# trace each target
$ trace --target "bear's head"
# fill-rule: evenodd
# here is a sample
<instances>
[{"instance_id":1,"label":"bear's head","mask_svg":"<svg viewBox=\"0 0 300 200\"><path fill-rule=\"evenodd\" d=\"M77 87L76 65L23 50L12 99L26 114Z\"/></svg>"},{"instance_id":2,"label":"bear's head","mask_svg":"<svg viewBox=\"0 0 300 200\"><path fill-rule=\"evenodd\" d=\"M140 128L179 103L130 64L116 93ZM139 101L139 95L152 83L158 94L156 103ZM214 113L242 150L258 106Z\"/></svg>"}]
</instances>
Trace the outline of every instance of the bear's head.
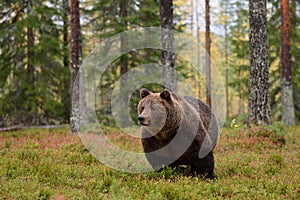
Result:
<instances>
[{"instance_id":1,"label":"bear's head","mask_svg":"<svg viewBox=\"0 0 300 200\"><path fill-rule=\"evenodd\" d=\"M159 132L161 136L165 135L164 130L171 130L179 126L180 117L180 113L177 107L176 98L175 94L166 89L159 93L154 93L144 88L140 90L140 95L141 99L138 105L138 123L148 130L152 135L156 135Z\"/></svg>"}]
</instances>

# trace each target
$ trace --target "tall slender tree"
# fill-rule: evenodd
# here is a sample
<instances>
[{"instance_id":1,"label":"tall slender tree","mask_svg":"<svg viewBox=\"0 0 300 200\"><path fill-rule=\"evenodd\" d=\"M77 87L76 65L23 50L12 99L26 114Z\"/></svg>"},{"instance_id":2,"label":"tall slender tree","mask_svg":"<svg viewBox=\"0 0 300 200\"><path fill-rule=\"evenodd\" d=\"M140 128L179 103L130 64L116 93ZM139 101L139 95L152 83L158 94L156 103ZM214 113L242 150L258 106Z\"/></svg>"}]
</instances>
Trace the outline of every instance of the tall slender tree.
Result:
<instances>
[{"instance_id":1,"label":"tall slender tree","mask_svg":"<svg viewBox=\"0 0 300 200\"><path fill-rule=\"evenodd\" d=\"M28 23L27 30L27 81L27 91L29 95L24 95L26 99L28 104L27 108L29 115L27 120L31 122L32 123L36 123L34 122L38 120L36 119L35 119L37 115L35 113L37 109L37 99L31 97L35 96L35 74L35 67L34 62L35 58L34 45L35 41L33 24L32 23ZM29 22L34 19L33 12L33 1L29 0L27 2L27 18L28 22Z\"/></svg>"},{"instance_id":2,"label":"tall slender tree","mask_svg":"<svg viewBox=\"0 0 300 200\"><path fill-rule=\"evenodd\" d=\"M232 77L231 75L232 80L229 84L234 88L234 92L238 98L238 113L237 111L238 116L242 116L245 112L245 102L248 95L248 88L249 56L249 51L248 53L249 45L249 27L244 27L248 22L249 14L248 10L249 10L247 2L243 1L235 1L233 5L234 5L233 11L231 11L237 18L232 19L232 24L230 27L230 31L232 35L230 38L230 42L231 44L230 49L232 57L232 62L230 62L230 66L232 71Z\"/></svg>"},{"instance_id":3,"label":"tall slender tree","mask_svg":"<svg viewBox=\"0 0 300 200\"><path fill-rule=\"evenodd\" d=\"M72 133L78 133L79 129L80 115L80 84L79 69L81 62L81 51L81 38L80 33L81 35L80 26L80 19L79 4L79 0L71 0L71 4L70 8L71 12L71 117L70 121L71 125L71 129Z\"/></svg>"},{"instance_id":4,"label":"tall slender tree","mask_svg":"<svg viewBox=\"0 0 300 200\"><path fill-rule=\"evenodd\" d=\"M66 71L70 71L70 62L69 39L69 20L70 8L69 1L67 0L62 0L62 8L63 34L63 67L64 67ZM70 103L70 77L68 76L64 76L63 84L64 86L64 91L62 101L65 108L64 112L65 114L65 116L69 116L70 117L71 104Z\"/></svg>"},{"instance_id":5,"label":"tall slender tree","mask_svg":"<svg viewBox=\"0 0 300 200\"><path fill-rule=\"evenodd\" d=\"M288 125L294 125L295 123L295 115L293 99L293 92L292 73L292 69L291 56L290 47L291 43L290 38L290 22L289 5L289 1L287 0L280 0L281 10L281 65L282 69L281 72L281 91L282 113L282 121Z\"/></svg>"},{"instance_id":6,"label":"tall slender tree","mask_svg":"<svg viewBox=\"0 0 300 200\"><path fill-rule=\"evenodd\" d=\"M296 77L291 81L293 81L294 101L295 113L295 117L297 121L300 121L300 82L298 77L300 77L300 70L296 70L300 68L295 67L300 65L300 56L299 58L300 52L300 16L298 11L300 7L300 1L296 0L292 0L291 4L291 8L292 12L290 13L291 15L291 43L292 67L292 71L293 77Z\"/></svg>"},{"instance_id":7,"label":"tall slender tree","mask_svg":"<svg viewBox=\"0 0 300 200\"><path fill-rule=\"evenodd\" d=\"M173 53L174 47L174 35L172 31L169 30L173 30L173 0L160 0L160 5L159 3L160 11L160 27L165 29L166 30L162 30L161 37L161 57L160 59L163 66L162 73L162 79L163 87L166 87L174 91L178 90L177 89L176 75L175 58L175 54Z\"/></svg>"},{"instance_id":8,"label":"tall slender tree","mask_svg":"<svg viewBox=\"0 0 300 200\"><path fill-rule=\"evenodd\" d=\"M254 0L249 2L249 21L250 25L249 44L249 60L250 64L249 69L249 83L248 110L248 128L253 124L270 124L270 116L269 93L269 72L268 49L267 24L266 9L266 0Z\"/></svg>"},{"instance_id":9,"label":"tall slender tree","mask_svg":"<svg viewBox=\"0 0 300 200\"><path fill-rule=\"evenodd\" d=\"M126 18L128 15L126 0L120 0L119 7L120 14L119 15L121 19L122 27L123 31L127 30L128 26L127 20ZM122 55L120 59L120 69L121 75L126 73L128 69L128 60L126 55ZM125 38L122 38L122 34L120 39L121 41L121 51L126 50L126 44L128 41L127 42Z\"/></svg>"},{"instance_id":10,"label":"tall slender tree","mask_svg":"<svg viewBox=\"0 0 300 200\"><path fill-rule=\"evenodd\" d=\"M230 8L231 4L229 0L224 0L220 2L220 3L222 19L222 23L224 30L224 56L225 62L224 60L225 76L225 85L226 103L226 116L229 117L229 72L228 74L229 68L229 40L230 32L229 27L230 29L230 23L229 19L230 13L229 6Z\"/></svg>"},{"instance_id":11,"label":"tall slender tree","mask_svg":"<svg viewBox=\"0 0 300 200\"><path fill-rule=\"evenodd\" d=\"M34 50L33 52L34 44L34 38L33 27L30 25L28 25L27 30L27 63L28 61L27 68L27 73L28 81L27 83L33 87L34 85L34 60ZM28 18L32 18L33 17L32 14L33 8L32 1L28 0L30 1L27 1L27 5L28 11L27 9L28 14ZM31 19L27 20L30 21Z\"/></svg>"},{"instance_id":12,"label":"tall slender tree","mask_svg":"<svg viewBox=\"0 0 300 200\"><path fill-rule=\"evenodd\" d=\"M117 111L121 114L119 114L120 118L118 120L122 127L125 127L131 125L127 122L130 122L130 120L126 118L126 113L120 109L128 107L127 92L128 88L124 87L126 85L126 81L124 82L123 83L121 78L121 85L123 86L120 89L122 99L120 99L118 108L119 106L120 111ZM122 28L120 30L125 32L128 28L128 24L127 20L128 14L128 1L124 0L120 0L119 7L119 14ZM128 54L123 54L120 58L120 76L124 75L128 70ZM125 52L127 48L127 39L122 34L120 35L121 45L120 43L121 52Z\"/></svg>"},{"instance_id":13,"label":"tall slender tree","mask_svg":"<svg viewBox=\"0 0 300 200\"><path fill-rule=\"evenodd\" d=\"M196 29L197 43L199 44L201 43L200 32L200 15L198 3L199 3L198 0L196 0L195 3L195 11L196 25ZM198 96L199 100L201 97L201 75L198 71L197 75L198 74L197 78ZM201 56L200 54L201 52L199 48L197 48L197 68L200 72L200 60ZM193 14L192 15L193 17Z\"/></svg>"},{"instance_id":14,"label":"tall slender tree","mask_svg":"<svg viewBox=\"0 0 300 200\"><path fill-rule=\"evenodd\" d=\"M205 23L206 31L205 29L206 53L206 102L211 108L211 94L210 96L211 88L211 62L210 58L211 52L211 47L210 28L210 5L209 0L205 0Z\"/></svg>"}]
</instances>

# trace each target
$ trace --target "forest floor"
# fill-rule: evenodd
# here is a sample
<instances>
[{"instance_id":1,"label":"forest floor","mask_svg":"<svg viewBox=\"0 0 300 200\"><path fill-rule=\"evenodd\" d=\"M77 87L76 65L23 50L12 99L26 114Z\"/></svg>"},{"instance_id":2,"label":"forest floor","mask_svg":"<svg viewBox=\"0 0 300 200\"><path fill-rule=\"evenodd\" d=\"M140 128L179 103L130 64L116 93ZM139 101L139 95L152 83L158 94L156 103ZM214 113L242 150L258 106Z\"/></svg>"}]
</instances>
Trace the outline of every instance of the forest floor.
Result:
<instances>
[{"instance_id":1,"label":"forest floor","mask_svg":"<svg viewBox=\"0 0 300 200\"><path fill-rule=\"evenodd\" d=\"M224 128L215 150L215 172L218 178L213 181L186 176L178 170L168 168L159 172L154 172L135 174L126 173L114 170L102 164L91 155L81 142L77 135L72 135L67 127L56 129L30 129L11 132L0 132L0 199L140 199L300 199L300 126L288 128L281 125L275 125L271 127L255 128L249 130L242 128ZM124 143L123 136L115 130L111 130L113 140L120 143Z\"/></svg>"}]
</instances>

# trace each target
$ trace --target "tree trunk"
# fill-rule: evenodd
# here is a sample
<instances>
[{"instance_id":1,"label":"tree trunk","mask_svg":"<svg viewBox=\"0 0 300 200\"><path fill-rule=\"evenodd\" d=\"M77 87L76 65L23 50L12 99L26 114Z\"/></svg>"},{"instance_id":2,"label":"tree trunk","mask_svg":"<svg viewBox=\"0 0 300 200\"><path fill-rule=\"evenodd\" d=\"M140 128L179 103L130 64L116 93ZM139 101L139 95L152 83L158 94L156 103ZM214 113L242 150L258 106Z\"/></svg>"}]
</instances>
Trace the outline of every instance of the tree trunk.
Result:
<instances>
[{"instance_id":1,"label":"tree trunk","mask_svg":"<svg viewBox=\"0 0 300 200\"><path fill-rule=\"evenodd\" d=\"M128 117L126 110L124 110L124 108L128 108L128 102L127 95L128 97L127 90L130 89L126 87L126 80L122 81L122 78L121 81L121 85L120 89L121 95L120 93L121 98L118 102L118 115L117 113L118 118L114 119L120 124L117 124L123 128L130 126L130 119L126 118ZM126 17L128 17L128 10L127 12L128 7L126 2L129 2L125 0L120 0L119 7L120 11L119 15L121 20L122 27L122 31L126 31L128 27L127 28L128 25ZM127 54L123 54L120 58L120 79L128 70L128 52ZM120 44L121 52L124 53L127 51L127 42L128 42L126 38L122 33L120 36Z\"/></svg>"},{"instance_id":2,"label":"tree trunk","mask_svg":"<svg viewBox=\"0 0 300 200\"><path fill-rule=\"evenodd\" d=\"M160 3L159 8L160 6L160 27L166 29L170 29L168 30L162 30L161 37L161 55L160 59L163 66L162 73L162 83L164 88L168 88L173 91L177 90L176 74L175 61L175 54L173 53L174 49L174 35L172 31L170 30L173 30L173 4L172 0L160 0L159 3Z\"/></svg>"},{"instance_id":3,"label":"tree trunk","mask_svg":"<svg viewBox=\"0 0 300 200\"><path fill-rule=\"evenodd\" d=\"M126 0L121 0L119 5L120 9L120 15L123 31L127 30L128 22L127 24L127 19L124 18L126 18L128 14L127 11ZM128 70L128 60L126 55L122 55L124 56L121 56L120 61L121 68L120 73L121 75L125 74ZM122 38L122 34L121 37L121 50L122 52L127 49L126 44L127 43L126 38Z\"/></svg>"},{"instance_id":4,"label":"tree trunk","mask_svg":"<svg viewBox=\"0 0 300 200\"><path fill-rule=\"evenodd\" d=\"M229 117L229 90L228 86L229 82L228 71L229 65L228 67L229 63L228 48L228 37L229 39L228 32L228 22L227 19L224 25L225 37L224 43L225 43L224 47L225 49L225 85L226 101L226 117ZM227 14L227 9L226 12Z\"/></svg>"},{"instance_id":5,"label":"tree trunk","mask_svg":"<svg viewBox=\"0 0 300 200\"><path fill-rule=\"evenodd\" d=\"M294 125L295 123L295 115L293 99L293 95L292 74L291 56L290 49L290 28L289 5L289 1L287 0L282 0L280 1L281 9L281 64L282 68L281 75L281 87L282 117L282 121L288 125Z\"/></svg>"},{"instance_id":6,"label":"tree trunk","mask_svg":"<svg viewBox=\"0 0 300 200\"><path fill-rule=\"evenodd\" d=\"M74 134L79 132L80 112L80 88L79 67L81 63L81 52L80 31L80 23L79 4L79 0L71 0L71 4L70 8L71 12L71 117L70 121L71 125L71 130Z\"/></svg>"},{"instance_id":7,"label":"tree trunk","mask_svg":"<svg viewBox=\"0 0 300 200\"><path fill-rule=\"evenodd\" d=\"M68 31L69 27L69 21L68 16L69 18L69 13L70 7L69 9L69 4L68 0L64 0L62 1L63 17L63 65L68 71L70 66L69 49L69 35ZM62 99L63 97L63 104L65 108L65 115L68 119L70 116L70 112L71 108L70 101L70 91L69 93L70 85L70 79L65 76L63 82L64 80L64 93Z\"/></svg>"},{"instance_id":8,"label":"tree trunk","mask_svg":"<svg viewBox=\"0 0 300 200\"><path fill-rule=\"evenodd\" d=\"M28 111L27 114L26 119L27 123L34 124L32 123L37 123L35 115L36 117L37 112L36 108L37 106L36 97L34 93L35 87L35 78L34 55L34 49L33 51L34 45L34 33L33 28L31 24L28 24L27 27L27 83L25 95L24 95L27 102L28 102L26 110ZM32 17L33 10L32 1L27 1L27 6L28 18Z\"/></svg>"},{"instance_id":9,"label":"tree trunk","mask_svg":"<svg viewBox=\"0 0 300 200\"><path fill-rule=\"evenodd\" d=\"M250 64L249 69L249 82L248 89L249 93L248 98L248 128L253 124L270 124L270 116L269 93L269 74L268 51L267 24L266 11L266 0L250 0L249 3L249 21L250 25L249 44L249 60Z\"/></svg>"},{"instance_id":10,"label":"tree trunk","mask_svg":"<svg viewBox=\"0 0 300 200\"><path fill-rule=\"evenodd\" d=\"M27 83L32 86L34 85L34 64L33 66L34 53L32 49L34 45L34 40L33 29L32 27L28 27L27 30L27 60L28 64L27 65L28 81Z\"/></svg>"},{"instance_id":11,"label":"tree trunk","mask_svg":"<svg viewBox=\"0 0 300 200\"><path fill-rule=\"evenodd\" d=\"M27 76L28 78L27 83L31 86L33 87L34 83L34 64L33 66L34 53L33 49L34 45L34 36L33 29L30 24L28 24L27 29ZM31 1L27 1L27 10L28 18L32 17L33 8L32 7L32 3Z\"/></svg>"},{"instance_id":12,"label":"tree trunk","mask_svg":"<svg viewBox=\"0 0 300 200\"><path fill-rule=\"evenodd\" d=\"M199 46L199 48L197 48L197 70L198 68L197 77L197 82L198 94L198 98L201 99L201 82L200 65L201 52L200 45L201 41L200 34L200 21L199 23L200 14L198 10L199 9L198 6L198 1L196 1L195 4L196 12L195 10L196 14L196 30L197 42ZM193 17L193 14L192 15Z\"/></svg>"},{"instance_id":13,"label":"tree trunk","mask_svg":"<svg viewBox=\"0 0 300 200\"><path fill-rule=\"evenodd\" d=\"M210 69L211 63L210 57L211 53L210 51L211 47L210 30L210 7L209 0L205 0L205 19L206 29L205 33L206 47L206 102L211 108L211 94L210 96L211 90L211 82L210 84L211 78L211 67Z\"/></svg>"}]
</instances>

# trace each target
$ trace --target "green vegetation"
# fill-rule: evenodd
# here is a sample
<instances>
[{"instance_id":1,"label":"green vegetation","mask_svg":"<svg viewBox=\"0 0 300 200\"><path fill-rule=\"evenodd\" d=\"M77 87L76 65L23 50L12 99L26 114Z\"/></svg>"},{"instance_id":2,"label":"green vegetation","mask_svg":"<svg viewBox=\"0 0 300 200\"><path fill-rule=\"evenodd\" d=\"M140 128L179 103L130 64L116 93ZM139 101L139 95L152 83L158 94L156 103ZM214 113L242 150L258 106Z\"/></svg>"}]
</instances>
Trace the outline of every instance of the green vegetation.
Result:
<instances>
[{"instance_id":1,"label":"green vegetation","mask_svg":"<svg viewBox=\"0 0 300 200\"><path fill-rule=\"evenodd\" d=\"M7 127L13 125L52 125L69 123L70 115L70 84L71 80L70 65L70 9L68 0L19 0L7 1L1 0L0 5L0 119L0 127ZM249 47L248 1L232 0L222 0L220 1L211 1L211 31L211 53L214 63L222 73L228 92L228 100L227 104L228 117L239 117L247 114ZM127 30L134 30L139 27L159 27L159 1L149 0L122 1L118 0L92 1L82 0L80 4L83 61L91 51L106 39ZM110 97L116 83L124 72L131 70L143 64L154 63L160 63L160 49L134 49L112 62L99 79L99 99L96 112L100 122L109 125L115 125L110 108ZM280 0L269 0L268 5L268 33L270 73L270 104L272 112L272 120L280 121L282 111L280 80L281 75L280 52ZM189 35L199 36L199 43L204 46L205 42L204 1L198 1L186 0L174 0L174 29ZM300 60L300 1L292 0L290 5L292 76L296 122L300 121ZM203 79L181 55L177 55L175 64L178 73L182 75L193 87L193 95L205 100L205 87ZM129 106L133 114L137 99L132 98ZM203 57L199 55L200 61L204 63ZM127 12L121 12L123 7ZM196 10L199 15L196 20ZM120 68L128 69L123 72Z\"/></svg>"},{"instance_id":2,"label":"green vegetation","mask_svg":"<svg viewBox=\"0 0 300 200\"><path fill-rule=\"evenodd\" d=\"M241 128L225 128L222 133L218 144L215 150L217 180L213 181L203 180L185 176L181 169L172 169L168 168L160 172L155 172L140 174L131 174L113 170L97 161L85 148L80 141L79 137L71 134L68 128L43 130L35 129L1 133L0 138L0 197L4 199L230 199L299 199L300 193L300 153L299 149L300 143L300 126L288 128L281 124L276 124L271 127L262 127L249 130ZM126 138L120 134L124 139L120 140L114 130L114 141L122 146Z\"/></svg>"}]
</instances>

